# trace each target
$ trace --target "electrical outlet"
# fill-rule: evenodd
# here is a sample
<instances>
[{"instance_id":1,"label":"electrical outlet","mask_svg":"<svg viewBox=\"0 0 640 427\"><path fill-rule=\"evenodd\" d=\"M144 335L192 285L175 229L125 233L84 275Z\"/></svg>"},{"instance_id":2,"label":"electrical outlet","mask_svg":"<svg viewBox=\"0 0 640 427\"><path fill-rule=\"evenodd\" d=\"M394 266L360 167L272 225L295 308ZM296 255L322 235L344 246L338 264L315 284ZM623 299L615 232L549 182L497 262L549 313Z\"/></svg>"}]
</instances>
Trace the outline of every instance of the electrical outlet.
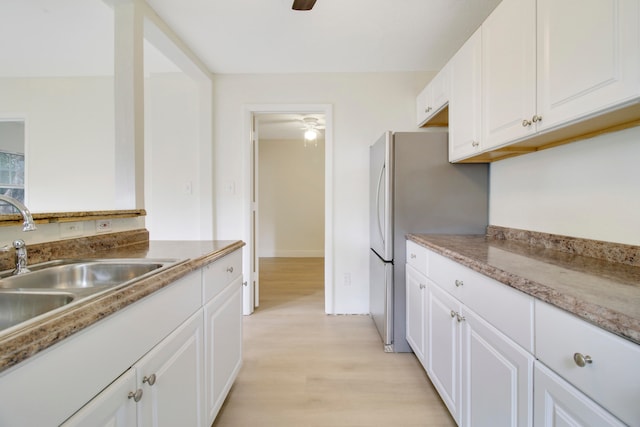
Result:
<instances>
[{"instance_id":1,"label":"electrical outlet","mask_svg":"<svg viewBox=\"0 0 640 427\"><path fill-rule=\"evenodd\" d=\"M99 233L112 231L112 224L111 220L99 220L97 221L96 222L96 232Z\"/></svg>"},{"instance_id":2,"label":"electrical outlet","mask_svg":"<svg viewBox=\"0 0 640 427\"><path fill-rule=\"evenodd\" d=\"M84 229L82 222L72 222L68 223L62 223L60 226L60 237L65 238L70 237L74 237L83 235Z\"/></svg>"}]
</instances>

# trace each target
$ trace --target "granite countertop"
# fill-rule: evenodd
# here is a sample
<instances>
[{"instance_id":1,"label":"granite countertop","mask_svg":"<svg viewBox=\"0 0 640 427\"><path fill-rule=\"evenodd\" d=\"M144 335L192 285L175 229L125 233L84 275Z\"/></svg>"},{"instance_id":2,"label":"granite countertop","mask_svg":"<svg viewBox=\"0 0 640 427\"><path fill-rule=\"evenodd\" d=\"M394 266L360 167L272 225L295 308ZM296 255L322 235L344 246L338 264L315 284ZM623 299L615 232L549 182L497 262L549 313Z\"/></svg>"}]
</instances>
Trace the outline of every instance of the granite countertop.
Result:
<instances>
[{"instance_id":1,"label":"granite countertop","mask_svg":"<svg viewBox=\"0 0 640 427\"><path fill-rule=\"evenodd\" d=\"M640 345L640 266L627 264L538 246L518 241L496 239L483 235L439 235L409 234L407 238L463 265L543 301L565 310L608 331ZM628 246L635 251L637 247Z\"/></svg>"},{"instance_id":2,"label":"granite countertop","mask_svg":"<svg viewBox=\"0 0 640 427\"><path fill-rule=\"evenodd\" d=\"M39 352L53 345L109 315L169 285L181 277L218 259L244 246L243 241L149 241L81 255L82 258L128 258L173 259L177 260L175 264L157 273L126 286L114 288L62 311L39 319L24 326L0 331L0 371L10 368Z\"/></svg>"}]
</instances>

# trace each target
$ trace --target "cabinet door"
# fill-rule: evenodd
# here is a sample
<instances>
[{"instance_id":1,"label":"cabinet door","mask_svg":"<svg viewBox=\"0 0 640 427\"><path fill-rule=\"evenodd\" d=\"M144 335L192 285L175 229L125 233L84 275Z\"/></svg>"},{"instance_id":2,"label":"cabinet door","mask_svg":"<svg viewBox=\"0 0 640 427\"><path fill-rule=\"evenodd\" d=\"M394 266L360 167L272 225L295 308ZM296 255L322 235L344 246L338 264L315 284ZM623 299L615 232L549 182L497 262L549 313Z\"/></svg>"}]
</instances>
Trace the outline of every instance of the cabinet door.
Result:
<instances>
[{"instance_id":1,"label":"cabinet door","mask_svg":"<svg viewBox=\"0 0 640 427\"><path fill-rule=\"evenodd\" d=\"M600 427L612 426L621 427L625 425L586 396L547 368L541 362L536 362L534 378L535 387L534 406L534 426L539 427L563 427L567 426Z\"/></svg>"},{"instance_id":2,"label":"cabinet door","mask_svg":"<svg viewBox=\"0 0 640 427\"><path fill-rule=\"evenodd\" d=\"M426 325L425 312L427 279L408 264L406 266L406 339L421 363L425 366L425 323Z\"/></svg>"},{"instance_id":3,"label":"cabinet door","mask_svg":"<svg viewBox=\"0 0 640 427\"><path fill-rule=\"evenodd\" d=\"M536 105L536 32L535 0L503 0L482 25L482 51L483 149L493 148L536 133L534 124L528 124L535 113Z\"/></svg>"},{"instance_id":4,"label":"cabinet door","mask_svg":"<svg viewBox=\"0 0 640 427\"><path fill-rule=\"evenodd\" d=\"M638 97L640 93L640 39L639 35L640 19L637 0L582 0L577 8L574 0L537 0L538 32L538 56L537 60L538 80L538 114L543 117L538 129L553 127Z\"/></svg>"},{"instance_id":5,"label":"cabinet door","mask_svg":"<svg viewBox=\"0 0 640 427\"><path fill-rule=\"evenodd\" d=\"M207 421L207 425L212 424L240 369L242 361L242 277L238 277L222 292L204 307L205 324L204 331L206 339L205 356L205 394Z\"/></svg>"},{"instance_id":6,"label":"cabinet door","mask_svg":"<svg viewBox=\"0 0 640 427\"><path fill-rule=\"evenodd\" d=\"M462 387L463 391L462 426L490 426L494 427L509 426L531 426L533 421L532 407L533 403L533 367L534 357L470 310L463 306L462 337Z\"/></svg>"},{"instance_id":7,"label":"cabinet door","mask_svg":"<svg viewBox=\"0 0 640 427\"><path fill-rule=\"evenodd\" d=\"M200 310L134 365L136 369L138 387L143 390L143 397L138 403L138 423L142 426L204 426L202 405L203 387L203 363L202 328L203 324L202 311Z\"/></svg>"},{"instance_id":8,"label":"cabinet door","mask_svg":"<svg viewBox=\"0 0 640 427\"><path fill-rule=\"evenodd\" d=\"M454 56L451 61L451 92L449 110L449 161L455 161L482 150L481 133L482 129L481 114L482 109L481 96L482 33L480 28L462 47Z\"/></svg>"},{"instance_id":9,"label":"cabinet door","mask_svg":"<svg viewBox=\"0 0 640 427\"><path fill-rule=\"evenodd\" d=\"M128 397L131 392L135 393L137 388L135 371L131 369L127 371L71 417L62 424L63 427L98 427L102 426L107 427L132 427L136 426L136 403L133 398Z\"/></svg>"},{"instance_id":10,"label":"cabinet door","mask_svg":"<svg viewBox=\"0 0 640 427\"><path fill-rule=\"evenodd\" d=\"M460 312L460 303L433 283L429 283L427 288L428 292L426 347L427 352L425 358L427 365L427 373L456 422L460 424L460 408L461 390L460 367L460 327L455 315Z\"/></svg>"}]
</instances>

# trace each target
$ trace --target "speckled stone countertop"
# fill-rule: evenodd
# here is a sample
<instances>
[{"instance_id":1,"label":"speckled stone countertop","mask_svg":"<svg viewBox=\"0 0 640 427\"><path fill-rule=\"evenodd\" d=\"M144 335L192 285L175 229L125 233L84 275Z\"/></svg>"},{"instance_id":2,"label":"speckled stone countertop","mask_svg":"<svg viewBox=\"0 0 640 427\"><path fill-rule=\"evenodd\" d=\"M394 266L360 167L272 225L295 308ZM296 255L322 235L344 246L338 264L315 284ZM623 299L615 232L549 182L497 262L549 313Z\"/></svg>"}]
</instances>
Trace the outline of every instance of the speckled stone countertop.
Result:
<instances>
[{"instance_id":1,"label":"speckled stone countertop","mask_svg":"<svg viewBox=\"0 0 640 427\"><path fill-rule=\"evenodd\" d=\"M583 253L593 254L593 246L599 246L598 252L607 253L606 243L568 238L528 232L528 239L517 239L511 240L503 234L490 229L488 235L437 235L409 234L407 238L463 265L532 296L567 311L604 329L640 345L640 267L637 263L640 247L611 244L615 257L625 262L611 262L610 257L594 258ZM556 244L565 247L551 249ZM574 249L565 250L569 248L581 247L579 251Z\"/></svg>"},{"instance_id":2,"label":"speckled stone countertop","mask_svg":"<svg viewBox=\"0 0 640 427\"><path fill-rule=\"evenodd\" d=\"M130 233L125 237L130 240L126 245L91 251L69 251L59 258L65 258L81 256L85 258L127 258L176 259L177 263L157 273L126 286L114 288L53 315L44 316L28 324L0 331L0 371L10 368L32 356L113 313L171 284L179 278L244 246L243 241L145 241L130 243L134 235L133 241L138 239L137 235L145 235L145 231L138 233ZM83 240L78 239L80 246L85 247ZM109 236L102 236L102 240L109 239Z\"/></svg>"}]
</instances>

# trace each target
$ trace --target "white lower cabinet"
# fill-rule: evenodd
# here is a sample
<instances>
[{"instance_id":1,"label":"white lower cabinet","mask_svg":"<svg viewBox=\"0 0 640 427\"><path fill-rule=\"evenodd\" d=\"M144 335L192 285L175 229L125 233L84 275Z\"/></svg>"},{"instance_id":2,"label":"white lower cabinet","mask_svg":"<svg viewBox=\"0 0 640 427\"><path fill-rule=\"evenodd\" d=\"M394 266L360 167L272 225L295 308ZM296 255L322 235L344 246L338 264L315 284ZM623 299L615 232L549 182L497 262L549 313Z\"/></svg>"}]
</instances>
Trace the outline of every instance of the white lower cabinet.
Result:
<instances>
[{"instance_id":1,"label":"white lower cabinet","mask_svg":"<svg viewBox=\"0 0 640 427\"><path fill-rule=\"evenodd\" d=\"M74 415L61 425L65 427L87 426L96 427L123 427L136 425L137 415L137 405L133 398L137 389L136 374L134 369L130 369L115 381ZM131 398L126 397L131 393Z\"/></svg>"},{"instance_id":2,"label":"white lower cabinet","mask_svg":"<svg viewBox=\"0 0 640 427\"><path fill-rule=\"evenodd\" d=\"M199 311L188 320L141 359L118 379L63 424L64 427L79 426L174 426L178 425L203 426L202 401L203 403L202 312Z\"/></svg>"},{"instance_id":3,"label":"white lower cabinet","mask_svg":"<svg viewBox=\"0 0 640 427\"><path fill-rule=\"evenodd\" d=\"M490 325L472 311L463 307L462 320L462 389L464 394L462 398L462 425L470 427L475 426L531 426L533 421L532 403L533 399L533 371L534 357L495 328Z\"/></svg>"},{"instance_id":4,"label":"white lower cabinet","mask_svg":"<svg viewBox=\"0 0 640 427\"><path fill-rule=\"evenodd\" d=\"M222 405L241 367L242 341L242 277L239 276L222 292L205 305L204 310L205 325L204 330L207 337L207 344L205 350L205 388L207 425L211 425Z\"/></svg>"},{"instance_id":5,"label":"white lower cabinet","mask_svg":"<svg viewBox=\"0 0 640 427\"><path fill-rule=\"evenodd\" d=\"M406 264L406 296L407 300L406 315L406 338L416 356L426 369L424 362L425 352L425 311L427 298L427 279L409 264Z\"/></svg>"},{"instance_id":6,"label":"white lower cabinet","mask_svg":"<svg viewBox=\"0 0 640 427\"><path fill-rule=\"evenodd\" d=\"M562 378L539 362L535 363L535 397L534 418L536 427L558 427L573 426L596 427L622 427L626 425L620 421Z\"/></svg>"},{"instance_id":7,"label":"white lower cabinet","mask_svg":"<svg viewBox=\"0 0 640 427\"><path fill-rule=\"evenodd\" d=\"M203 318L202 311L198 311L186 322L158 345L135 365L137 384L144 394L138 403L138 426L203 426Z\"/></svg>"},{"instance_id":8,"label":"white lower cabinet","mask_svg":"<svg viewBox=\"0 0 640 427\"><path fill-rule=\"evenodd\" d=\"M428 287L427 330L427 353L425 357L427 372L431 380L454 419L460 425L461 417L461 394L460 358L461 354L460 347L460 327L455 314L461 311L460 303L454 298L431 282Z\"/></svg>"},{"instance_id":9,"label":"white lower cabinet","mask_svg":"<svg viewBox=\"0 0 640 427\"><path fill-rule=\"evenodd\" d=\"M113 426L184 426L207 427L211 425L240 369L242 346L242 255L239 249L200 269L190 273L175 282L83 330L0 375L0 426Z\"/></svg>"},{"instance_id":10,"label":"white lower cabinet","mask_svg":"<svg viewBox=\"0 0 640 427\"><path fill-rule=\"evenodd\" d=\"M511 290L498 283L486 284L486 276L480 280L461 266L440 262L439 256L423 247L426 253L420 254L430 266L426 289L424 317L425 327L425 352L423 364L429 377L457 424L463 426L531 426L533 422L533 355L511 338L509 334L519 337L522 333L515 333L509 329L507 335L494 326L502 323L502 316L488 315L495 323L489 321L474 311L473 306L477 305L480 312L486 312L486 300L500 301L512 299ZM532 319L529 310L533 304L523 304L521 315L524 330ZM407 311L418 303L409 299L419 297L408 294ZM412 275L407 274L407 286L411 285ZM438 282L451 285L445 290ZM455 297L449 290L457 293Z\"/></svg>"},{"instance_id":11,"label":"white lower cabinet","mask_svg":"<svg viewBox=\"0 0 640 427\"><path fill-rule=\"evenodd\" d=\"M458 425L469 427L531 426L552 427L640 426L640 346L604 330L558 308L518 291L425 248L409 245L414 259L429 267L426 278L407 265L407 320L413 349L419 348L418 307L424 303L424 356L421 361L430 379ZM426 294L422 295L417 291L416 276L426 282Z\"/></svg>"}]
</instances>

